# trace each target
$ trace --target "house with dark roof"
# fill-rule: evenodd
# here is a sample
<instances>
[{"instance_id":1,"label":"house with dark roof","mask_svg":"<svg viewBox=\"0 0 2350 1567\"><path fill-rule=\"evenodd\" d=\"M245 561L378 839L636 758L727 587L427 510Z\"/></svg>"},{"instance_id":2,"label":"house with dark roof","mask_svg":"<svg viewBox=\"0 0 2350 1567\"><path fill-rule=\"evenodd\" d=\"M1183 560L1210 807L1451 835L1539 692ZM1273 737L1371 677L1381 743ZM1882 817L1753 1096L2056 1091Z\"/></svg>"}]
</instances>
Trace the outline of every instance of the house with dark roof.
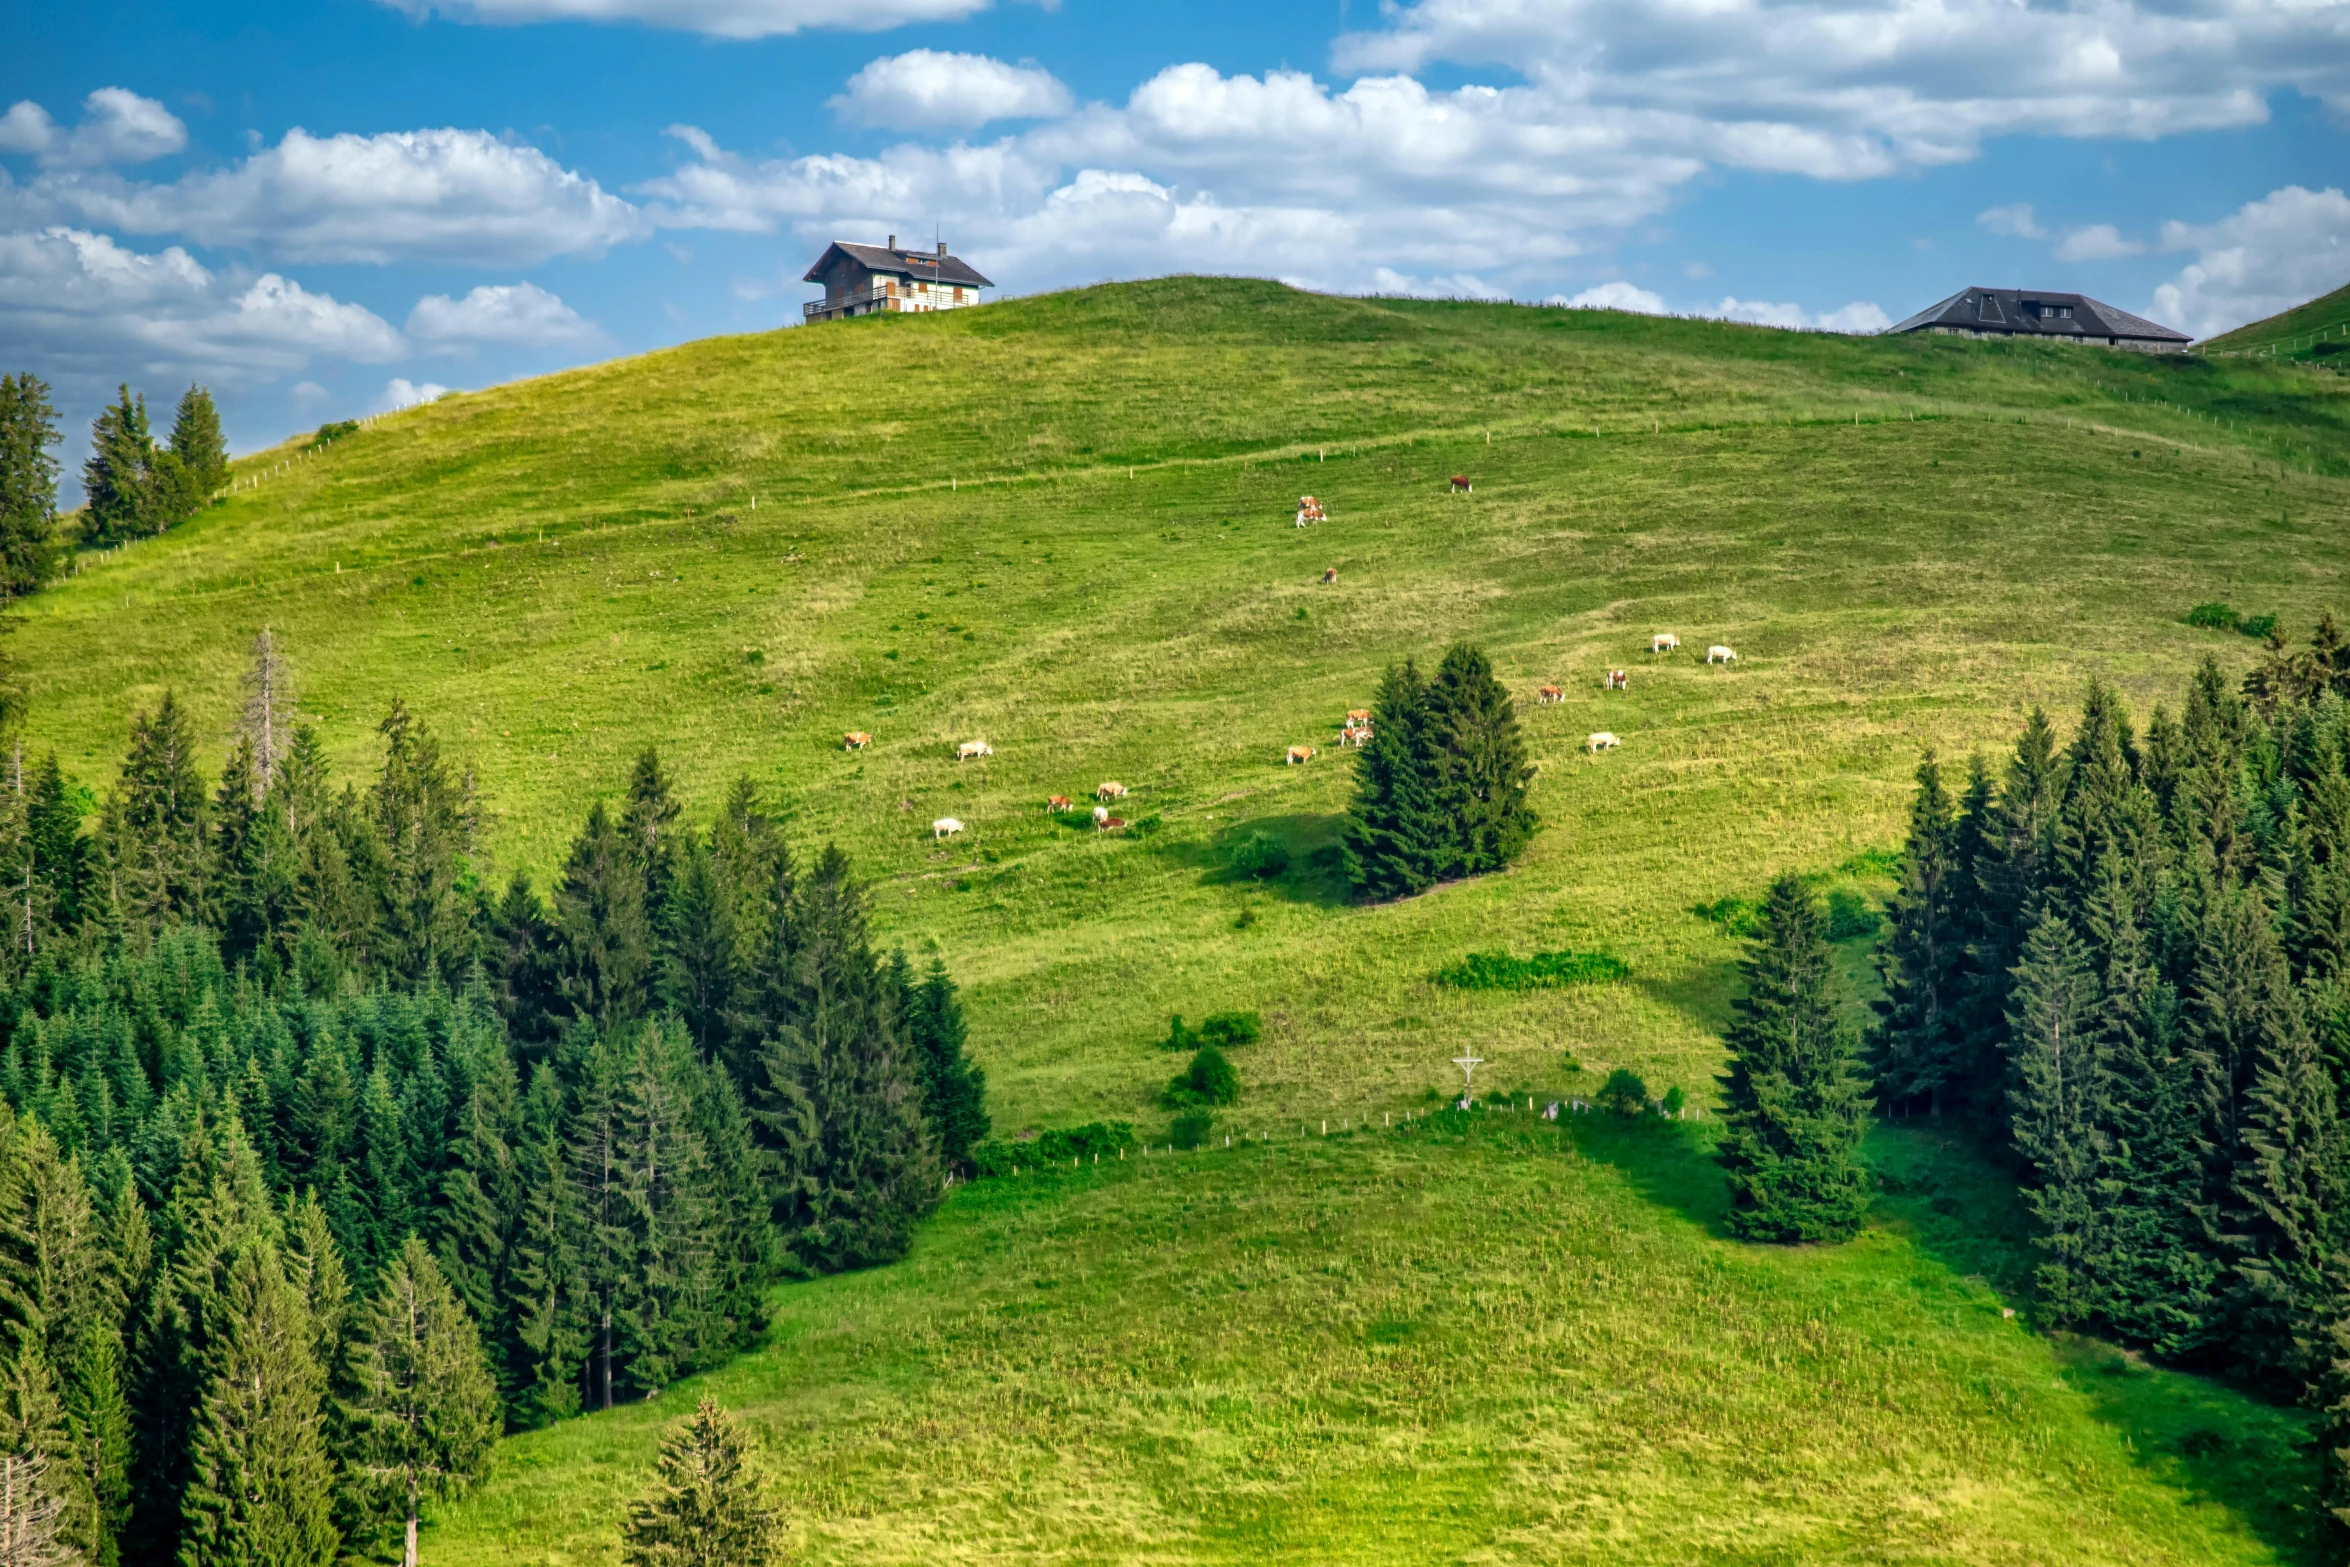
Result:
<instances>
[{"instance_id":1,"label":"house with dark roof","mask_svg":"<svg viewBox=\"0 0 2350 1567\"><path fill-rule=\"evenodd\" d=\"M1888 328L1891 333L1925 332L1980 338L2031 338L2155 352L2182 352L2192 340L2186 335L2079 294L2018 289L1973 288L1954 295Z\"/></svg>"},{"instance_id":2,"label":"house with dark roof","mask_svg":"<svg viewBox=\"0 0 2350 1567\"><path fill-rule=\"evenodd\" d=\"M829 245L803 279L824 286L824 299L804 304L804 318L810 322L882 312L925 312L963 307L980 302L980 290L995 286L965 262L951 255L942 241L934 252L898 249L894 234L883 247L835 241Z\"/></svg>"}]
</instances>

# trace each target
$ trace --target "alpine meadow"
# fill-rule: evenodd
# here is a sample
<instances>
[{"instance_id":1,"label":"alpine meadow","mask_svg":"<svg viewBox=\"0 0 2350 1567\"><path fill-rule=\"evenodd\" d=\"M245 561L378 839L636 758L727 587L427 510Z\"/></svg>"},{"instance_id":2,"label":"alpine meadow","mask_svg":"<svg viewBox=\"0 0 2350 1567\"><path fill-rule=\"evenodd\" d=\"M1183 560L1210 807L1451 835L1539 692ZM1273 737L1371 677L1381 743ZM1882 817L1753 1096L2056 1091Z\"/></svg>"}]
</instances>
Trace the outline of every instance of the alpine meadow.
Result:
<instances>
[{"instance_id":1,"label":"alpine meadow","mask_svg":"<svg viewBox=\"0 0 2350 1567\"><path fill-rule=\"evenodd\" d=\"M1581 309L1317 295L1257 281L1173 278L695 343L340 425L231 462L197 390L147 479L149 386L124 388L76 546L10 540L11 604L8 779L0 822L0 1460L8 1525L97 1562L1071 1562L2336 1563L2350 1558L2350 894L2350 388L2317 313L2232 335L2282 352L2152 354L1926 335L1853 337Z\"/></svg>"}]
</instances>

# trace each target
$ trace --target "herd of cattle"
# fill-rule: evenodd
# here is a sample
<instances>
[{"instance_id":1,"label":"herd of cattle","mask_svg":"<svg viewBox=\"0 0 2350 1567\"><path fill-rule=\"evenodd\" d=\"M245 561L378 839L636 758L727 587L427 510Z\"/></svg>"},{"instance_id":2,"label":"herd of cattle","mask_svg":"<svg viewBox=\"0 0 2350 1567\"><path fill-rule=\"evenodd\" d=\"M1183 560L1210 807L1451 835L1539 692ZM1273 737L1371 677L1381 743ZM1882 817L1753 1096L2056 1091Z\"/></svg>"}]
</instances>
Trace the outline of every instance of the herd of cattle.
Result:
<instances>
[{"instance_id":1,"label":"herd of cattle","mask_svg":"<svg viewBox=\"0 0 2350 1567\"><path fill-rule=\"evenodd\" d=\"M1360 707L1347 710L1336 742L1341 746L1361 747L1372 738L1371 711ZM1116 832L1129 825L1102 803L1092 807L1093 824L1098 831ZM957 747L957 762L994 756L994 748L983 738L961 742ZM1589 733L1584 745L1592 755L1618 748L1622 742L1617 734L1604 730ZM941 839L963 833L966 824L951 816L933 820L934 839ZM1103 803L1123 798L1129 793L1126 785L1110 779L1097 786L1095 798ZM1732 647L1718 643L1707 648L1706 664L1734 664L1739 657ZM1651 655L1675 651L1681 646L1677 635L1662 631L1651 636ZM1286 751L1285 766L1310 762L1319 752L1313 745L1290 745ZM1620 667L1603 672L1603 690L1628 691L1628 672ZM1548 683L1538 688L1537 705L1554 705L1565 701L1564 688ZM862 751L872 742L871 733L851 730L843 736L845 751ZM1071 797L1054 793L1046 802L1046 810L1057 815L1074 809Z\"/></svg>"}]
</instances>

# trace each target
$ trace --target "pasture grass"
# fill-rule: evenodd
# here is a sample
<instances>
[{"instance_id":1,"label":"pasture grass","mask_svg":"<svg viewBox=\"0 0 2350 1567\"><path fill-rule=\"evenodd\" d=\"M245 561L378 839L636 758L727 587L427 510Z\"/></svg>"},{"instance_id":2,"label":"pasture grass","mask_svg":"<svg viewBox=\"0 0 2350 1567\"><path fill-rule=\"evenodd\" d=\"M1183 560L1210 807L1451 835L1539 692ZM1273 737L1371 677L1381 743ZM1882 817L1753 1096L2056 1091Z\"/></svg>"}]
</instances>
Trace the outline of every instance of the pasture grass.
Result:
<instances>
[{"instance_id":1,"label":"pasture grass","mask_svg":"<svg viewBox=\"0 0 2350 1567\"><path fill-rule=\"evenodd\" d=\"M2115 684L2140 719L2208 653L2240 673L2259 647L2183 619L2214 600L2279 612L2290 635L2344 600L2350 387L2303 367L1933 339L1854 340L1587 312L1306 296L1268 284L1183 279L704 343L412 409L271 472L294 448L242 461L252 485L171 535L98 556L28 603L14 641L34 698L31 738L103 790L136 709L177 688L217 759L231 729L245 643L267 624L300 669L303 712L354 771L395 693L432 722L484 791L481 874L550 873L587 805L656 742L699 813L744 772L788 801L800 843L841 842L873 879L879 933L944 957L964 987L999 1134L1125 1120L1163 1147L1167 1017L1258 1011L1264 1037L1232 1052L1244 1096L1196 1156L958 1194L902 1267L785 1290L768 1347L713 1381L777 1432L817 1558L1071 1559L2264 1560L2295 1551L2291 1504L2235 1482L2297 1428L2221 1388L2034 1338L1995 1304L2028 1305L2028 1268L1890 1191L1868 1238L1837 1251L1757 1252L1708 1229L1713 1175L1694 1154L1489 1135L1320 1139L1457 1093L1453 1056L1481 1056L1480 1081L1587 1096L1618 1066L1709 1104L1745 910L1774 874L1804 872L1847 913L1839 959L1857 1010L1875 985L1865 928L1889 890L1918 752L2003 746L2034 702L2067 723L2091 674ZM1435 658L1455 636L1479 641L1520 698L1544 827L1512 870L1375 909L1349 905L1334 851L1354 764L1333 738L1391 660ZM595 1561L674 1398L510 1443L504 1480L432 1536L442 1560ZM1433 978L1474 952L1606 952L1630 967L1619 983L1466 991ZM1045 805L1123 781L1122 835ZM2206 1412L2228 1446L2181 1457L2158 1434ZM1957 1168L1963 1153L1888 1128L1879 1143ZM1292 527L1299 494L1321 497L1328 522Z\"/></svg>"},{"instance_id":2,"label":"pasture grass","mask_svg":"<svg viewBox=\"0 0 2350 1567\"><path fill-rule=\"evenodd\" d=\"M1883 1127L1872 1152L1911 1175L1859 1240L1834 1250L1754 1248L1724 1239L1703 1124L1574 1117L1562 1132L1520 1110L1271 1138L964 1187L898 1267L785 1289L764 1347L652 1402L509 1441L491 1485L434 1521L426 1559L445 1564L617 1562L617 1523L658 1429L707 1391L747 1416L767 1440L802 1560L813 1562L1659 1562L2241 1563L2311 1560L2302 1419L2092 1345L2044 1338L2004 1313L2002 1284L2027 1266L2003 1183L1947 1139Z\"/></svg>"}]
</instances>

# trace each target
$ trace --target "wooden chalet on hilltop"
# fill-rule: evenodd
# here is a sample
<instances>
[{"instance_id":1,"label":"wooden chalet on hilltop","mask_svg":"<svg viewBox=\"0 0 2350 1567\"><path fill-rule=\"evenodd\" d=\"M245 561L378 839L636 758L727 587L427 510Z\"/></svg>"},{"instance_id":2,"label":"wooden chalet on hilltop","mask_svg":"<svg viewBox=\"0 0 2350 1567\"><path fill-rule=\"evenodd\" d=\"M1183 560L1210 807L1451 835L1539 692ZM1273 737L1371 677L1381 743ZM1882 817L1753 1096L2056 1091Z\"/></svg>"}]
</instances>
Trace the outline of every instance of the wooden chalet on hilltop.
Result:
<instances>
[{"instance_id":1,"label":"wooden chalet on hilltop","mask_svg":"<svg viewBox=\"0 0 2350 1567\"><path fill-rule=\"evenodd\" d=\"M979 291L995 286L964 261L951 255L942 241L935 252L898 249L894 234L883 247L833 241L804 276L804 281L823 285L824 298L804 305L804 318L810 322L883 312L926 312L964 307L981 302Z\"/></svg>"},{"instance_id":2,"label":"wooden chalet on hilltop","mask_svg":"<svg viewBox=\"0 0 2350 1567\"><path fill-rule=\"evenodd\" d=\"M1973 288L1954 295L1892 326L1890 333L1924 332L1980 338L2026 337L2151 352L2181 352L2192 342L2191 337L2080 294L2016 289Z\"/></svg>"}]
</instances>

